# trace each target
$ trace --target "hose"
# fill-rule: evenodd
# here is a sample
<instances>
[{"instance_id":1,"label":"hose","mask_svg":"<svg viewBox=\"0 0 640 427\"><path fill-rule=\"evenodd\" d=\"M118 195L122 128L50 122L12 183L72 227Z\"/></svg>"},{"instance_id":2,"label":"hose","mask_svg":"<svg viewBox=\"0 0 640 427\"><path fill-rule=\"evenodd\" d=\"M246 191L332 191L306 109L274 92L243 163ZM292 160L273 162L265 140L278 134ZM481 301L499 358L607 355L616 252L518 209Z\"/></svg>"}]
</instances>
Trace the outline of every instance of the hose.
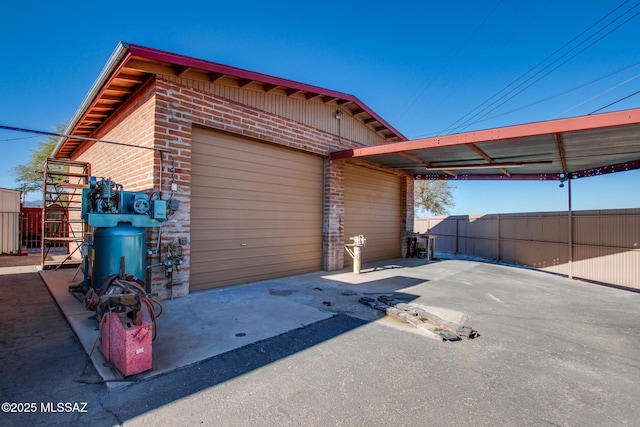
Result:
<instances>
[{"instance_id":1,"label":"hose","mask_svg":"<svg viewBox=\"0 0 640 427\"><path fill-rule=\"evenodd\" d=\"M138 296L139 301L147 307L152 321L152 341L156 339L157 333L157 318L163 313L163 306L158 300L148 295L140 283L133 280L116 279L111 282L104 295L112 295L117 289L121 289L120 294L134 294Z\"/></svg>"}]
</instances>

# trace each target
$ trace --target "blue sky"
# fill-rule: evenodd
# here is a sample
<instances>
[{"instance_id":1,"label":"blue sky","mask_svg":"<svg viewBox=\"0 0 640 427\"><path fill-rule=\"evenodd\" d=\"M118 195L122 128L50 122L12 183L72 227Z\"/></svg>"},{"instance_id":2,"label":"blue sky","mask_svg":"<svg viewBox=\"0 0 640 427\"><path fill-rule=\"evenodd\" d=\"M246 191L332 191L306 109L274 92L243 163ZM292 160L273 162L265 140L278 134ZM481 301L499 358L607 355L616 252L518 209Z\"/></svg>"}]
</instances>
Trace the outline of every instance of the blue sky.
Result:
<instances>
[{"instance_id":1,"label":"blue sky","mask_svg":"<svg viewBox=\"0 0 640 427\"><path fill-rule=\"evenodd\" d=\"M48 131L70 119L120 40L213 61L354 94L407 137L415 138L588 114L611 103L616 103L601 112L640 107L640 94L616 102L640 89L640 3L633 1L549 1L523 2L492 0L480 2L471 0L454 2L407 1L401 3L369 1L331 2L223 2L131 2L124 4L86 1L40 2L11 2L3 6L0 22L0 124ZM563 210L567 207L566 187L561 190L556 182L494 183L484 182L456 182L454 214ZM640 207L639 171L573 181L573 209L594 209ZM0 130L0 143L3 149L0 172L0 187L12 188L15 184L8 169L27 160L40 138Z\"/></svg>"}]
</instances>

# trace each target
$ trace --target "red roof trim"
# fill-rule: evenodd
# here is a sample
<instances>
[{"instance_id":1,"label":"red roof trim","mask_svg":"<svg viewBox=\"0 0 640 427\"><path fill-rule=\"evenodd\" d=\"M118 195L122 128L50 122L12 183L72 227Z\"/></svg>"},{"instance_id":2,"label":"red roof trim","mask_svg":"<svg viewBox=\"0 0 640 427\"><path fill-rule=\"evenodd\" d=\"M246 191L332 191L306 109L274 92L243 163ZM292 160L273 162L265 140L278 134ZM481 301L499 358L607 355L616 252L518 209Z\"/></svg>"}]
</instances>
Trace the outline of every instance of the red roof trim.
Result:
<instances>
[{"instance_id":1,"label":"red roof trim","mask_svg":"<svg viewBox=\"0 0 640 427\"><path fill-rule=\"evenodd\" d=\"M405 136L390 125L353 95L323 88L290 80L213 62L132 44L126 44L131 54L131 55L152 60L198 69L214 73L226 74L240 78L259 82L271 85L275 85L318 94L323 96L342 99L350 101L356 104L386 127L404 141L408 140Z\"/></svg>"},{"instance_id":2,"label":"red roof trim","mask_svg":"<svg viewBox=\"0 0 640 427\"><path fill-rule=\"evenodd\" d=\"M340 151L331 153L330 158L335 159L353 158L383 154L388 154L439 147L482 142L514 139L534 136L612 127L640 123L640 109L632 109L595 115L591 115L511 126L429 138Z\"/></svg>"}]
</instances>

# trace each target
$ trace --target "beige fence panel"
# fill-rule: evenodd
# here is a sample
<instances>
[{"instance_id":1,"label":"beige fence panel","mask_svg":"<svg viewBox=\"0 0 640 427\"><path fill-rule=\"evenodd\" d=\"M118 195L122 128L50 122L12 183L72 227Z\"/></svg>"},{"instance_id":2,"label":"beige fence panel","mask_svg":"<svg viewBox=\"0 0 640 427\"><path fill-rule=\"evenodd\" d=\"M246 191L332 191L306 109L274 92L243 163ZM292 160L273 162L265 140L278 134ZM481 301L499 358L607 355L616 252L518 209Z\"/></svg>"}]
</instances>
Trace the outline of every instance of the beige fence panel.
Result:
<instances>
[{"instance_id":1,"label":"beige fence panel","mask_svg":"<svg viewBox=\"0 0 640 427\"><path fill-rule=\"evenodd\" d=\"M462 254L497 260L503 262L532 267L572 277L640 289L640 209L622 209L620 210L592 211L557 212L457 216L421 218L415 220L414 230L419 233L428 233L437 236L436 247L438 251Z\"/></svg>"},{"instance_id":2,"label":"beige fence panel","mask_svg":"<svg viewBox=\"0 0 640 427\"><path fill-rule=\"evenodd\" d=\"M603 282L640 289L640 209L630 209L626 210L588 211L573 212L574 230L573 262L572 269L573 276Z\"/></svg>"},{"instance_id":3,"label":"beige fence panel","mask_svg":"<svg viewBox=\"0 0 640 427\"><path fill-rule=\"evenodd\" d=\"M20 200L21 192L16 190L12 190L0 188L0 254L18 254L20 249L19 229L20 223Z\"/></svg>"}]
</instances>

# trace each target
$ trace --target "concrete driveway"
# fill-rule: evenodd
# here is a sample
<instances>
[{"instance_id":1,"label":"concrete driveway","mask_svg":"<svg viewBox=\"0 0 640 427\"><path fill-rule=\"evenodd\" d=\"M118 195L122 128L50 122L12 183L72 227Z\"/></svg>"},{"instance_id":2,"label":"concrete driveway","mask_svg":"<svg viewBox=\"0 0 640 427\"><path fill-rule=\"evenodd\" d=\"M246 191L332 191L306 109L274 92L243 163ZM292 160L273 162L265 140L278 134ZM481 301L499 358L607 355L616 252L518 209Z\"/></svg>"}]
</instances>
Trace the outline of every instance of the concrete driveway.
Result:
<instances>
[{"instance_id":1,"label":"concrete driveway","mask_svg":"<svg viewBox=\"0 0 640 427\"><path fill-rule=\"evenodd\" d=\"M264 324L294 316L297 307L319 318L256 340L158 375L104 385L36 272L0 275L0 326L2 366L1 394L4 402L87 402L87 413L63 413L0 414L1 425L49 424L54 425L191 425L267 426L332 425L352 426L413 425L636 425L640 412L636 397L640 395L640 294L572 280L536 271L469 260L448 259L424 265L413 260L398 260L371 265L359 276L346 271L334 273L321 272L227 288L223 306L244 298L284 298L293 313L264 312ZM452 343L430 339L413 328L356 303L360 296L396 295L474 327L481 334L480 338ZM212 341L221 330L237 333L236 316L209 328Z\"/></svg>"}]
</instances>

